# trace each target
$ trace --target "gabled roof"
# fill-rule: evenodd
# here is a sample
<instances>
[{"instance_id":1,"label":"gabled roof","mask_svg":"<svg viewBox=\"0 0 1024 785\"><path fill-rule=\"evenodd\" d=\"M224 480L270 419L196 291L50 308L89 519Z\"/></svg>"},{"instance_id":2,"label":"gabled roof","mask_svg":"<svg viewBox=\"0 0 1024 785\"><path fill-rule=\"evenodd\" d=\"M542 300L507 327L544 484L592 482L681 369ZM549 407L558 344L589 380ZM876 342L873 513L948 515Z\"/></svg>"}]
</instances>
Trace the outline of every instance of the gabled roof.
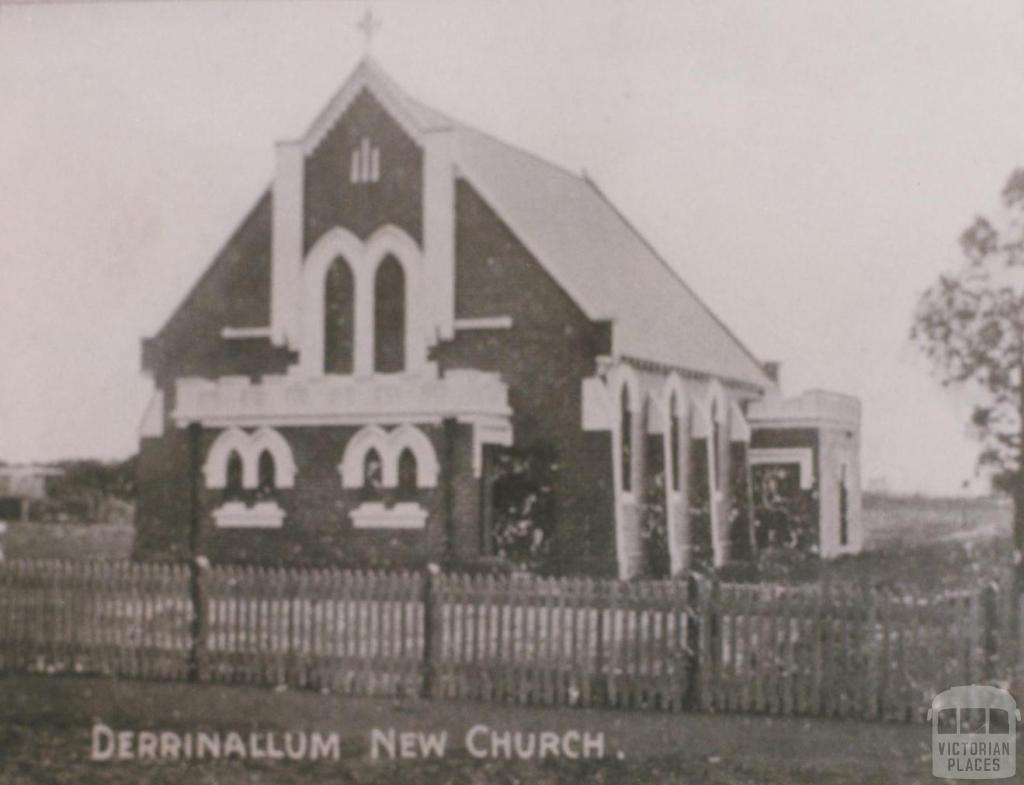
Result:
<instances>
[{"instance_id":1,"label":"gabled roof","mask_svg":"<svg viewBox=\"0 0 1024 785\"><path fill-rule=\"evenodd\" d=\"M757 359L697 296L591 181L451 118L406 95L371 59L364 60L313 125L306 139L313 141L338 119L356 92L365 85L420 132L449 129L455 134L454 159L458 172L472 184L542 265L592 320L612 320L613 354L764 388L773 386Z\"/></svg>"}]
</instances>

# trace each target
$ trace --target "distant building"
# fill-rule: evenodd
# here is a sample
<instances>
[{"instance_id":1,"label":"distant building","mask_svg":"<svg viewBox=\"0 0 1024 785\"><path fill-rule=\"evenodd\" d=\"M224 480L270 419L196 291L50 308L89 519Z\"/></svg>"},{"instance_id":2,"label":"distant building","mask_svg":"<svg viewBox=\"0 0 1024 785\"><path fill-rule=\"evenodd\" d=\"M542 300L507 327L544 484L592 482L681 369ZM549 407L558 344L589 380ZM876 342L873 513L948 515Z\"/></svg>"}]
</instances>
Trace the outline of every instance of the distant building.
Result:
<instances>
[{"instance_id":1,"label":"distant building","mask_svg":"<svg viewBox=\"0 0 1024 785\"><path fill-rule=\"evenodd\" d=\"M46 499L48 495L48 484L51 479L62 474L60 469L44 466L23 464L0 466L0 520L17 521L25 521L29 519L32 502Z\"/></svg>"}]
</instances>

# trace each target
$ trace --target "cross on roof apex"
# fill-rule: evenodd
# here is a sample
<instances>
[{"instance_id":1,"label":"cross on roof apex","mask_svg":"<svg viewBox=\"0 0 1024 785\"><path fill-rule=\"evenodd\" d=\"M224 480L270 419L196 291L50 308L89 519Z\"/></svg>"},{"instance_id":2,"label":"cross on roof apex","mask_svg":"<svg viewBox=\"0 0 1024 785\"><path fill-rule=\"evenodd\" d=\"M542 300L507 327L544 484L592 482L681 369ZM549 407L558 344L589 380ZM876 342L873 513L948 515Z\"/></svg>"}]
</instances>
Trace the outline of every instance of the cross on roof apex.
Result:
<instances>
[{"instance_id":1,"label":"cross on roof apex","mask_svg":"<svg viewBox=\"0 0 1024 785\"><path fill-rule=\"evenodd\" d=\"M362 32L365 37L365 49L367 53L371 50L373 36L380 30L382 23L373 13L372 9L368 8L357 24L356 27Z\"/></svg>"}]
</instances>

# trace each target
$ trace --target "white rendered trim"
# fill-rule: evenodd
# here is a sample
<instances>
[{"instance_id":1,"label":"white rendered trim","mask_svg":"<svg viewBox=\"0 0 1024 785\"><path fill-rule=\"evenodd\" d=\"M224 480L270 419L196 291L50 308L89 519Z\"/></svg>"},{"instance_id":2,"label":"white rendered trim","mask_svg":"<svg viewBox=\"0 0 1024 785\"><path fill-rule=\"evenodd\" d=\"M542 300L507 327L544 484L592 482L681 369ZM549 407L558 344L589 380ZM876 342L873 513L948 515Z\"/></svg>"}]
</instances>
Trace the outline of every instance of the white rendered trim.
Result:
<instances>
[{"instance_id":1,"label":"white rendered trim","mask_svg":"<svg viewBox=\"0 0 1024 785\"><path fill-rule=\"evenodd\" d=\"M355 375L373 375L375 330L374 317L375 278L378 266L386 256L392 255L400 262L405 279L405 372L417 371L426 361L426 338L420 305L424 302L421 253L414 240L398 226L387 225L377 229L365 243L347 229L336 226L321 235L307 255L301 277L299 313L301 338L299 368L306 376L323 376L325 367L324 346L324 290L327 273L335 258L342 257L351 270L354 287L354 346L353 369Z\"/></svg>"},{"instance_id":2,"label":"white rendered trim","mask_svg":"<svg viewBox=\"0 0 1024 785\"><path fill-rule=\"evenodd\" d=\"M347 443L342 460L338 467L343 487L347 489L359 489L365 484L364 463L368 451L375 449L382 458L382 485L386 488L393 488L398 486L398 464L401 453L408 448L416 459L417 488L431 488L436 486L439 467L435 451L428 437L415 426L404 424L388 433L376 425L367 426L355 434Z\"/></svg>"},{"instance_id":3,"label":"white rendered trim","mask_svg":"<svg viewBox=\"0 0 1024 785\"><path fill-rule=\"evenodd\" d=\"M225 326L221 332L222 338L227 340L240 339L251 339L272 338L272 327L237 327Z\"/></svg>"},{"instance_id":4,"label":"white rendered trim","mask_svg":"<svg viewBox=\"0 0 1024 785\"><path fill-rule=\"evenodd\" d=\"M283 510L274 501L260 502L251 507L246 507L242 502L232 501L224 504L212 513L217 528L266 529L282 528L285 515Z\"/></svg>"},{"instance_id":5,"label":"white rendered trim","mask_svg":"<svg viewBox=\"0 0 1024 785\"><path fill-rule=\"evenodd\" d=\"M609 393L605 381L598 377L583 378L581 391L582 407L582 430L587 431L610 431L613 427L613 415Z\"/></svg>"},{"instance_id":6,"label":"white rendered trim","mask_svg":"<svg viewBox=\"0 0 1024 785\"><path fill-rule=\"evenodd\" d=\"M273 185L271 255L271 316L272 340L277 345L286 345L294 349L298 347L298 335L297 288L300 282L303 253L303 236L305 156L301 142L278 142L275 148L275 177Z\"/></svg>"},{"instance_id":7,"label":"white rendered trim","mask_svg":"<svg viewBox=\"0 0 1024 785\"><path fill-rule=\"evenodd\" d=\"M734 400L729 407L729 438L731 442L736 442L749 443L751 438L751 429L739 405Z\"/></svg>"},{"instance_id":8,"label":"white rendered trim","mask_svg":"<svg viewBox=\"0 0 1024 785\"><path fill-rule=\"evenodd\" d=\"M221 432L211 446L203 469L207 488L222 489L226 487L228 462L232 453L238 453L243 465L243 488L254 489L258 487L259 461L262 452L268 451L275 462L275 485L279 488L290 488L294 486L296 468L290 447L285 439L275 430L264 427L250 435L238 428L233 427Z\"/></svg>"},{"instance_id":9,"label":"white rendered trim","mask_svg":"<svg viewBox=\"0 0 1024 785\"><path fill-rule=\"evenodd\" d=\"M429 129L421 125L400 99L393 97L392 93L394 89L387 79L371 61L364 60L349 79L338 91L313 122L304 136L302 141L306 154L312 154L323 139L337 123L363 89L367 89L389 114L417 144L422 144L422 134Z\"/></svg>"},{"instance_id":10,"label":"white rendered trim","mask_svg":"<svg viewBox=\"0 0 1024 785\"><path fill-rule=\"evenodd\" d=\"M427 511L417 504L408 502L402 502L388 508L379 502L365 502L350 512L353 527L357 529L424 529L426 524Z\"/></svg>"},{"instance_id":11,"label":"white rendered trim","mask_svg":"<svg viewBox=\"0 0 1024 785\"><path fill-rule=\"evenodd\" d=\"M809 490L813 485L815 477L813 455L813 450L808 447L792 448L750 448L748 455L749 465L798 465L800 473L800 486L802 490Z\"/></svg>"},{"instance_id":12,"label":"white rendered trim","mask_svg":"<svg viewBox=\"0 0 1024 785\"><path fill-rule=\"evenodd\" d=\"M508 447L512 445L514 441L512 427L507 418L483 417L460 417L458 421L473 425L473 475L478 478L482 476L483 466L483 450L485 445L490 444Z\"/></svg>"},{"instance_id":13,"label":"white rendered trim","mask_svg":"<svg viewBox=\"0 0 1024 785\"><path fill-rule=\"evenodd\" d=\"M455 318L454 325L456 331L487 330L500 330L511 329L513 326L513 317L506 315L502 316L483 317L465 318Z\"/></svg>"},{"instance_id":14,"label":"white rendered trim","mask_svg":"<svg viewBox=\"0 0 1024 785\"><path fill-rule=\"evenodd\" d=\"M155 389L147 405L139 427L139 438L161 438L164 434L164 396L161 390Z\"/></svg>"},{"instance_id":15,"label":"white rendered trim","mask_svg":"<svg viewBox=\"0 0 1024 785\"><path fill-rule=\"evenodd\" d=\"M451 129L436 129L424 135L422 216L423 220L423 244L425 291L420 292L426 316L424 324L430 324L430 336L448 340L454 336L455 308L455 137Z\"/></svg>"},{"instance_id":16,"label":"white rendered trim","mask_svg":"<svg viewBox=\"0 0 1024 785\"><path fill-rule=\"evenodd\" d=\"M402 374L359 377L334 375L308 379L301 376L266 375L257 383L245 378L225 377L214 381L196 378L178 379L176 391L176 407L172 416L180 427L198 421L206 427L231 427L370 424L435 423L447 417L476 416L509 419L508 387L496 373L467 370L453 370L440 377L432 365L417 374Z\"/></svg>"}]
</instances>

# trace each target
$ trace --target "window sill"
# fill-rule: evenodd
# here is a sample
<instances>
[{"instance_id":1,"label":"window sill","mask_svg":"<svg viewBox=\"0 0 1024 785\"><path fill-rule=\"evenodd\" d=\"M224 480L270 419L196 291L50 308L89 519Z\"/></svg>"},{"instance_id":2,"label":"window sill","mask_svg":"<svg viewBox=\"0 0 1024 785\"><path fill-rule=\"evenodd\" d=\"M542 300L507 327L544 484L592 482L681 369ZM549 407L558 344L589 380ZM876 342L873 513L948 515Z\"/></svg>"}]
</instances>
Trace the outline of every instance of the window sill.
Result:
<instances>
[{"instance_id":1,"label":"window sill","mask_svg":"<svg viewBox=\"0 0 1024 785\"><path fill-rule=\"evenodd\" d=\"M227 502L213 512L216 528L225 528L270 529L282 527L285 513L275 502L260 502L251 507L247 507L240 501Z\"/></svg>"},{"instance_id":2,"label":"window sill","mask_svg":"<svg viewBox=\"0 0 1024 785\"><path fill-rule=\"evenodd\" d=\"M365 502L351 512L353 527L359 529L425 529L427 512L417 504L409 502L402 502L388 508L379 502Z\"/></svg>"}]
</instances>

